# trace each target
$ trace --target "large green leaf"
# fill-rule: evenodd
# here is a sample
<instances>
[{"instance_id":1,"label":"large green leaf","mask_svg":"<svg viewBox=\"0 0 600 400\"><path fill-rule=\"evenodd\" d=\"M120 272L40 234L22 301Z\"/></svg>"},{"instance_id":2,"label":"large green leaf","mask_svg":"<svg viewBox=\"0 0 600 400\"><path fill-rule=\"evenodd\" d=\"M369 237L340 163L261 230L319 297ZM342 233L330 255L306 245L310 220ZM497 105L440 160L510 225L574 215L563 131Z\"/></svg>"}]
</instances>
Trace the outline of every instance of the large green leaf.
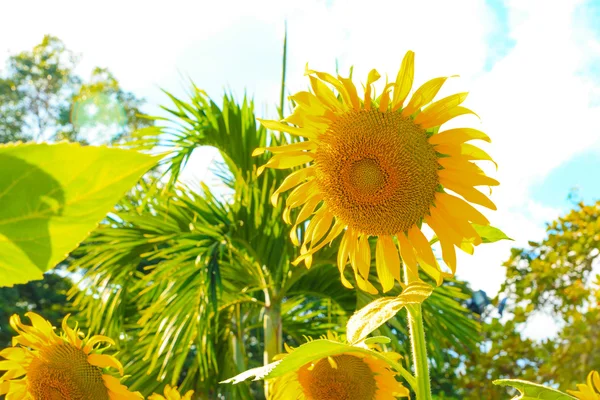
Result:
<instances>
[{"instance_id":1,"label":"large green leaf","mask_svg":"<svg viewBox=\"0 0 600 400\"><path fill-rule=\"evenodd\" d=\"M523 380L511 379L500 379L493 382L495 385L504 386L508 386L516 388L521 394L512 400L572 400L576 398L556 390Z\"/></svg>"},{"instance_id":2,"label":"large green leaf","mask_svg":"<svg viewBox=\"0 0 600 400\"><path fill-rule=\"evenodd\" d=\"M0 237L0 287L23 283L42 278L43 273L64 259L96 226L120 199L156 161L154 157L133 151L101 147L82 146L64 142L57 144L12 144L0 146Z\"/></svg>"}]
</instances>

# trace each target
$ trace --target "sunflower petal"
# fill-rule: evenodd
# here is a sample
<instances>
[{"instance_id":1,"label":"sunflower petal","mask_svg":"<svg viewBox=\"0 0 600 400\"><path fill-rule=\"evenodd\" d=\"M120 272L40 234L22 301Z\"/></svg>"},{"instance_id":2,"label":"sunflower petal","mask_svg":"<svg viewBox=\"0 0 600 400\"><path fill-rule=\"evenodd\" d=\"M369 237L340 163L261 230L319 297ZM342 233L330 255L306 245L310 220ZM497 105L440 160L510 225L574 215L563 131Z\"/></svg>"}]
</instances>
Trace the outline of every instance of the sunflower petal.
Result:
<instances>
[{"instance_id":1,"label":"sunflower petal","mask_svg":"<svg viewBox=\"0 0 600 400\"><path fill-rule=\"evenodd\" d=\"M340 93L344 102L345 108L352 107L352 102L349 95L347 90L343 83L330 74L307 69L305 74L314 74L320 79L334 86L336 90Z\"/></svg>"},{"instance_id":2,"label":"sunflower petal","mask_svg":"<svg viewBox=\"0 0 600 400\"><path fill-rule=\"evenodd\" d=\"M397 237L400 250L400 254L403 262L409 273L414 276L418 277L417 260L412 247L404 233L399 233Z\"/></svg>"},{"instance_id":3,"label":"sunflower petal","mask_svg":"<svg viewBox=\"0 0 600 400\"><path fill-rule=\"evenodd\" d=\"M483 140L491 143L491 139L485 133L473 128L456 128L445 131L439 133L434 135L429 138L429 143L434 145L439 144L461 144L467 141L474 140Z\"/></svg>"},{"instance_id":4,"label":"sunflower petal","mask_svg":"<svg viewBox=\"0 0 600 400\"><path fill-rule=\"evenodd\" d=\"M306 128L300 128L285 124L281 122L271 120L267 120L257 119L265 128L272 130L285 132L295 136L299 136L303 137L317 139L318 133Z\"/></svg>"},{"instance_id":5,"label":"sunflower petal","mask_svg":"<svg viewBox=\"0 0 600 400\"><path fill-rule=\"evenodd\" d=\"M121 363L114 357L102 354L91 354L87 356L87 361L92 365L96 366L100 368L107 368L111 367L117 369L122 376L124 373L123 367Z\"/></svg>"},{"instance_id":6,"label":"sunflower petal","mask_svg":"<svg viewBox=\"0 0 600 400\"><path fill-rule=\"evenodd\" d=\"M476 189L472 187L470 187L452 182L447 182L446 187L451 190L462 196L466 200L472 203L476 203L492 210L496 210L497 209L494 203L485 195Z\"/></svg>"},{"instance_id":7,"label":"sunflower petal","mask_svg":"<svg viewBox=\"0 0 600 400\"><path fill-rule=\"evenodd\" d=\"M376 252L376 268L379 279L382 285L383 291L384 293L390 291L394 286L394 279L400 281L400 262L398 252L390 236L380 236L377 241Z\"/></svg>"},{"instance_id":8,"label":"sunflower petal","mask_svg":"<svg viewBox=\"0 0 600 400\"><path fill-rule=\"evenodd\" d=\"M344 78L340 76L338 76L338 78L342 83L346 89L349 96L349 97L351 104L350 104L354 110L359 110L360 108L360 100L357 93L357 90L354 84L350 78Z\"/></svg>"},{"instance_id":9,"label":"sunflower petal","mask_svg":"<svg viewBox=\"0 0 600 400\"><path fill-rule=\"evenodd\" d=\"M424 112L420 113L415 119L415 123L421 126L421 128L426 129L442 125L452 119L459 116L463 115L472 114L480 118L476 113L469 109L465 107L459 106L449 108L441 111L437 114L433 115L427 115L419 119ZM416 122L418 118L420 122Z\"/></svg>"},{"instance_id":10,"label":"sunflower petal","mask_svg":"<svg viewBox=\"0 0 600 400\"><path fill-rule=\"evenodd\" d=\"M395 111L402 106L412 87L414 76L414 51L407 51L404 57L398 74L396 79L392 103L392 110Z\"/></svg>"},{"instance_id":11,"label":"sunflower petal","mask_svg":"<svg viewBox=\"0 0 600 400\"><path fill-rule=\"evenodd\" d=\"M312 88L315 95L322 103L326 107L331 111L337 114L345 111L344 104L340 103L340 102L329 88L320 80L312 76L309 76L310 83Z\"/></svg>"},{"instance_id":12,"label":"sunflower petal","mask_svg":"<svg viewBox=\"0 0 600 400\"><path fill-rule=\"evenodd\" d=\"M252 156L257 156L262 154L268 151L274 154L284 153L291 152L296 152L302 150L316 150L318 146L318 142L309 140L307 141L299 142L291 144L280 146L276 146L260 148L257 148L253 151Z\"/></svg>"},{"instance_id":13,"label":"sunflower petal","mask_svg":"<svg viewBox=\"0 0 600 400\"><path fill-rule=\"evenodd\" d=\"M314 171L313 167L307 167L302 169L295 171L288 175L277 190L272 194L271 198L271 202L275 207L277 206L278 198L281 193L291 189L301 183L309 177L314 175Z\"/></svg>"},{"instance_id":14,"label":"sunflower petal","mask_svg":"<svg viewBox=\"0 0 600 400\"><path fill-rule=\"evenodd\" d=\"M447 266L451 269L453 274L456 272L456 253L454 247L454 239L451 237L452 233L444 224L445 223L433 214L430 216L426 216L425 221L435 232L439 239L442 250L442 257Z\"/></svg>"},{"instance_id":15,"label":"sunflower petal","mask_svg":"<svg viewBox=\"0 0 600 400\"><path fill-rule=\"evenodd\" d=\"M472 173L468 171L457 171L448 169L438 170L438 175L440 179L440 183L443 185L448 182L453 182L461 184L466 184L470 186L480 186L484 185L489 186L498 186L500 182L483 174L478 174Z\"/></svg>"},{"instance_id":16,"label":"sunflower petal","mask_svg":"<svg viewBox=\"0 0 600 400\"><path fill-rule=\"evenodd\" d=\"M411 98L408 104L402 111L402 115L406 117L410 116L416 111L422 107L430 103L437 94L448 77L438 77L440 78L435 78L427 82L417 89Z\"/></svg>"},{"instance_id":17,"label":"sunflower petal","mask_svg":"<svg viewBox=\"0 0 600 400\"><path fill-rule=\"evenodd\" d=\"M477 224L482 225L489 225L489 220L485 216L472 206L470 204L459 198L446 193L436 193L436 201L443 204L449 209L453 210L457 215L463 216L470 221Z\"/></svg>"},{"instance_id":18,"label":"sunflower petal","mask_svg":"<svg viewBox=\"0 0 600 400\"><path fill-rule=\"evenodd\" d=\"M408 232L408 238L411 244L420 258L429 265L434 266L436 265L436 260L428 240L427 239L419 228L415 224Z\"/></svg>"},{"instance_id":19,"label":"sunflower petal","mask_svg":"<svg viewBox=\"0 0 600 400\"><path fill-rule=\"evenodd\" d=\"M365 87L364 102L364 108L368 111L371 107L372 95L371 97L372 86L371 88L372 83L376 82L381 76L376 69L372 69L369 73L368 75L367 82Z\"/></svg>"}]
</instances>

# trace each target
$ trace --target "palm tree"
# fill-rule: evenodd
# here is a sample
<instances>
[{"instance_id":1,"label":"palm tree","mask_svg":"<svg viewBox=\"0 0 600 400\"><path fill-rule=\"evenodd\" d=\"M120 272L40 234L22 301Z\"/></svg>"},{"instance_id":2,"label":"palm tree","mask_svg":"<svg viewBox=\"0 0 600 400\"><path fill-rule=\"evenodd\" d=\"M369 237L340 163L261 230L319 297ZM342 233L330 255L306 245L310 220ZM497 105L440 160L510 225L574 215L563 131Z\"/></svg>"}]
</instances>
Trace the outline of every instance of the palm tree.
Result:
<instances>
[{"instance_id":1,"label":"palm tree","mask_svg":"<svg viewBox=\"0 0 600 400\"><path fill-rule=\"evenodd\" d=\"M91 330L118 338L122 359L130 376L126 382L134 389L148 394L168 383L195 390L198 399L260 399L265 394L259 384L221 385L217 383L247 369L272 361L273 356L282 352L284 342L293 345L303 342L305 336L317 337L331 330L343 333L346 320L354 311L372 300L373 295L346 289L341 285L335 257L336 244L316 255L311 269L291 266L299 251L289 241L289 228L282 220L282 199L274 206L269 202L270 195L282 182L286 174L270 169L258 177L256 169L267 161L266 156L251 157L255 148L290 141L286 135L268 132L256 122L252 102L244 98L240 105L229 95L224 96L221 108L204 93L193 85L189 101L185 102L169 94L173 106L164 108L171 116L160 119L164 126L146 128L137 133L137 146L167 148L172 152L162 161L170 180L158 180L141 185L123 200L111 215L80 248L73 268L82 274L82 281L71 293ZM460 303L470 292L461 282L451 282L437 290L424 305L431 357L436 366L443 368L449 351L471 347L476 340L478 326ZM218 150L223 160L215 169L222 186L217 191L204 186L195 190L177 183L177 177L194 150L201 146L212 146ZM406 328L403 318L394 318L378 332L396 338L390 346L404 355L409 353ZM398 285L391 294L401 293Z\"/></svg>"}]
</instances>

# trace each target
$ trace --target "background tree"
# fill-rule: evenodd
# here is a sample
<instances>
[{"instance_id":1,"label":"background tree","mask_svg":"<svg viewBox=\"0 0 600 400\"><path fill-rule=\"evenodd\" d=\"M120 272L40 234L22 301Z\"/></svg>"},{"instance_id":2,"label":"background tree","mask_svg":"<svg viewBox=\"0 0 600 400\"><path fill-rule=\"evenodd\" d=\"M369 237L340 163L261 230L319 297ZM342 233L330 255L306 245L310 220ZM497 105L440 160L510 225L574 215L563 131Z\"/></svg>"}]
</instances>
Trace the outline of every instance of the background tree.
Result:
<instances>
[{"instance_id":1,"label":"background tree","mask_svg":"<svg viewBox=\"0 0 600 400\"><path fill-rule=\"evenodd\" d=\"M563 390L575 388L576 383L583 382L589 371L600 369L600 354L597 350L600 345L600 277L594 274L594 267L598 265L600 242L600 202L587 205L581 203L573 210L547 225L547 237L541 242L529 242L529 248L513 248L510 257L505 263L507 277L497 297L482 318L483 335L477 350L465 353L453 359L444 375L432 378L441 380L447 389L441 398L454 399L505 399L508 390L490 384L491 380L505 378L517 378L559 387ZM525 327L533 323L531 319L533 313L543 313L553 316L560 329L556 337L539 341L524 338L522 334ZM499 309L503 311L503 316L499 315Z\"/></svg>"},{"instance_id":2,"label":"background tree","mask_svg":"<svg viewBox=\"0 0 600 400\"><path fill-rule=\"evenodd\" d=\"M9 57L3 74L0 78L0 143L15 141L55 141L64 139L86 143L113 143L121 141L135 129L153 125L153 121L143 118L140 108L144 102L133 94L122 89L117 80L107 68L94 68L89 81L85 81L74 73L78 58L74 53L67 49L63 42L54 36L46 35L41 42L30 51L25 51Z\"/></svg>"}]
</instances>

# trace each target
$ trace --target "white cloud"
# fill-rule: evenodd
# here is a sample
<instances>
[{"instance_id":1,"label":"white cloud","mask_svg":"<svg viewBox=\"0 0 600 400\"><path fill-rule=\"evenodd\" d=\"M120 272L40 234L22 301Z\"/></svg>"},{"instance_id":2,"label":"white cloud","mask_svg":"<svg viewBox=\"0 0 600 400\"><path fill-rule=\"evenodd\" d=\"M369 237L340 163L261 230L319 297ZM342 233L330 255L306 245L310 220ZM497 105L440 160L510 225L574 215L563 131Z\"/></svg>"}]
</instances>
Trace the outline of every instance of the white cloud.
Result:
<instances>
[{"instance_id":1,"label":"white cloud","mask_svg":"<svg viewBox=\"0 0 600 400\"><path fill-rule=\"evenodd\" d=\"M405 50L416 50L416 84L436 76L460 74L462 78L450 80L441 95L467 89L472 93L466 103L481 116L481 122L467 116L457 123L481 128L493 138L493 144L482 146L493 155L499 164L499 172L491 171L502 182L492 195L500 211L487 213L493 222L515 238L517 242L481 246L473 257L460 257L459 275L492 295L504 279L501 263L508 257L510 247L543 237L545 223L559 212L532 201L530 188L555 168L585 149L595 146L599 149L600 82L588 75L591 61L600 59L600 44L590 35L591 23L580 20L582 3L573 1L560 2L508 0L510 36L515 42L514 48L489 71L485 70L486 60L493 50L489 42L490 33L497 30L497 19L484 1L379 1L337 0L330 5L322 1L284 2L269 0L255 2L233 1L224 2L175 0L171 2L107 0L91 8L74 1L11 2L3 9L8 17L0 27L0 59L6 52L31 48L45 32L57 35L76 51L83 53L82 70L89 70L94 65L109 66L127 89L147 97L153 105L166 102L159 86L181 95L187 85L182 77L189 76L216 98L229 87L240 96L245 88L256 97L258 115L272 114L279 95L283 19L288 19L289 35L288 86L290 91L302 90L308 86L303 74L306 61L313 68L334 72L336 58L343 76L353 64L356 78L364 83L368 70L375 68L393 80ZM213 153L200 150L187 170L187 174L202 177ZM27 15L27 27L23 26L23 15Z\"/></svg>"}]
</instances>

